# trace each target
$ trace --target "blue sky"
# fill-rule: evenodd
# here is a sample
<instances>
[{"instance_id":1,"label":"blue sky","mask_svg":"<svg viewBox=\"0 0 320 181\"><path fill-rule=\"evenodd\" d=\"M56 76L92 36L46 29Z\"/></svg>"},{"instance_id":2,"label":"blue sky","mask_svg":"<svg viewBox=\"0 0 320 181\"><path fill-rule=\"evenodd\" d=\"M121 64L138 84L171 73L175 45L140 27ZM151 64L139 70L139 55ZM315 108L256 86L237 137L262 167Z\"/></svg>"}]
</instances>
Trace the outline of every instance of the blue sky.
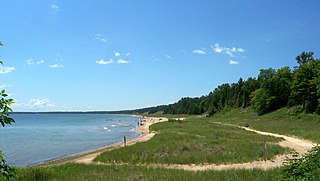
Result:
<instances>
[{"instance_id":1,"label":"blue sky","mask_svg":"<svg viewBox=\"0 0 320 181\"><path fill-rule=\"evenodd\" d=\"M292 69L296 64L295 57L303 51L313 51L318 58L320 50L320 10L320 1L278 0L259 1L255 0L237 1L239 0L209 1L205 0L171 1L165 0L159 1L131 0L123 1L115 0L67 1L49 0L37 1L12 0L1 2L0 39L4 45L0 50L1 59L6 63L0 70L0 88L4 88L16 102L13 107L14 111L97 110L114 110L131 109L172 103L183 97L193 97L207 94L220 84L236 82L240 77L245 78L257 76L261 68L278 68L289 65Z\"/></svg>"}]
</instances>

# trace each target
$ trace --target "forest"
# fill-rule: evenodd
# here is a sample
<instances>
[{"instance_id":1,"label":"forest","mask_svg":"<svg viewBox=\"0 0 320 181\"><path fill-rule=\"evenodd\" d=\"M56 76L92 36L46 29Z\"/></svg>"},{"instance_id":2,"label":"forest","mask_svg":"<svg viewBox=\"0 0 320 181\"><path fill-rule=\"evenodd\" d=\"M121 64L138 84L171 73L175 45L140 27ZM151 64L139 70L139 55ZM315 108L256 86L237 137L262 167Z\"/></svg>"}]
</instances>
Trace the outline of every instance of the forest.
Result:
<instances>
[{"instance_id":1,"label":"forest","mask_svg":"<svg viewBox=\"0 0 320 181\"><path fill-rule=\"evenodd\" d=\"M207 95L193 98L185 97L181 99L177 102L172 104L133 110L113 112L114 113L133 113L142 114L146 113L150 114L160 112L164 114L186 114L193 115L206 114L209 116L226 109L235 108L243 108L251 106L256 110L259 115L262 115L280 108L296 106L295 112L299 113L303 112L308 113L315 113L320 114L320 59L314 57L314 52L303 52L296 57L297 64L292 71L289 67L283 67L277 70L272 68L266 69L261 69L259 75L256 77L251 77L246 80L241 78L235 83L227 83L220 85Z\"/></svg>"}]
</instances>

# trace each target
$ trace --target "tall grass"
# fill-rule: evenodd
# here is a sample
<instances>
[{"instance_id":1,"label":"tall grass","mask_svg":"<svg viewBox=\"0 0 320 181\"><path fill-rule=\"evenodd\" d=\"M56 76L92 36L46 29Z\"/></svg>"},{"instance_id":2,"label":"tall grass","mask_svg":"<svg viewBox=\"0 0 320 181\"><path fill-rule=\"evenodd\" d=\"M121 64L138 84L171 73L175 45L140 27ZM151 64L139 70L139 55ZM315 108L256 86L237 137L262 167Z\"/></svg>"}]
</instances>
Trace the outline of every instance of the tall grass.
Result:
<instances>
[{"instance_id":1,"label":"tall grass","mask_svg":"<svg viewBox=\"0 0 320 181\"><path fill-rule=\"evenodd\" d=\"M215 171L206 171L192 172L180 170L174 170L159 168L151 168L131 165L113 166L96 165L74 164L65 164L67 165L57 166L46 168L41 168L35 167L18 170L18 176L12 180L23 181L32 181L36 180L47 181L96 181L104 180L102 181L110 180L114 181L121 180L133 181L134 180L150 180L154 181L171 180L195 180L199 181L216 180L235 180L239 181L244 180L259 180L264 181L276 180L279 174L279 169L266 171L258 170L237 170ZM5 179L0 177L0 181Z\"/></svg>"},{"instance_id":2,"label":"tall grass","mask_svg":"<svg viewBox=\"0 0 320 181\"><path fill-rule=\"evenodd\" d=\"M103 153L94 160L96 161L112 163L116 162L135 163L152 163L175 164L193 164L214 163L218 164L229 163L240 163L263 159L263 154L264 142L274 143L280 141L281 139L268 136L259 135L255 133L246 131L238 128L227 126L214 124L204 118L190 118L183 121L173 121L151 125L151 130L158 132L156 136L147 142L139 143L129 147L125 147ZM289 150L274 144L268 144L268 160L277 155L285 152Z\"/></svg>"}]
</instances>

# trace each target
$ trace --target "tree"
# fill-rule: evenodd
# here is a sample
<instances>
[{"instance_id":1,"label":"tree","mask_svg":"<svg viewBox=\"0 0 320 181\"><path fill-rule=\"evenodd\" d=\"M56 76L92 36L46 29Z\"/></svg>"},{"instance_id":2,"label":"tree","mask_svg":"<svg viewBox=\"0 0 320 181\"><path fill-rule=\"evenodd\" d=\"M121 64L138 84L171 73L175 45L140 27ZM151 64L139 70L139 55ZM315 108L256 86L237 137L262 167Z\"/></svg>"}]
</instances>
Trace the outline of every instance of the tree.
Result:
<instances>
[{"instance_id":1,"label":"tree","mask_svg":"<svg viewBox=\"0 0 320 181\"><path fill-rule=\"evenodd\" d=\"M299 65L306 64L307 64L313 61L314 59L313 54L315 53L311 52L307 52L303 51L301 54L296 57L296 60Z\"/></svg>"},{"instance_id":2,"label":"tree","mask_svg":"<svg viewBox=\"0 0 320 181\"><path fill-rule=\"evenodd\" d=\"M319 96L317 93L317 81L319 73L319 66L320 60L315 60L312 55L314 54L311 52L307 53L305 52L301 52L303 53L296 58L297 62L300 65L295 70L293 74L293 80L291 88L292 90L290 99L290 105L302 105L304 110L308 113L313 113L317 109Z\"/></svg>"},{"instance_id":3,"label":"tree","mask_svg":"<svg viewBox=\"0 0 320 181\"><path fill-rule=\"evenodd\" d=\"M258 113L258 115L262 115L269 112L273 110L275 97L271 95L270 91L264 88L260 88L256 90L251 94L251 105L255 108Z\"/></svg>"},{"instance_id":4,"label":"tree","mask_svg":"<svg viewBox=\"0 0 320 181\"><path fill-rule=\"evenodd\" d=\"M10 107L9 107L12 103L13 105L13 99L9 99L5 98L8 96L5 92L5 90L1 90L0 95L0 122L3 127L5 127L6 124L10 124L14 122L14 120L13 119L9 117L9 112L11 112L12 111ZM1 174L7 178L13 177L15 174L15 169L6 164L5 160L3 159L3 155L1 151L0 152L0 174ZM4 45L1 42L0 41L0 46ZM1 60L0 62L1 66L3 63Z\"/></svg>"}]
</instances>

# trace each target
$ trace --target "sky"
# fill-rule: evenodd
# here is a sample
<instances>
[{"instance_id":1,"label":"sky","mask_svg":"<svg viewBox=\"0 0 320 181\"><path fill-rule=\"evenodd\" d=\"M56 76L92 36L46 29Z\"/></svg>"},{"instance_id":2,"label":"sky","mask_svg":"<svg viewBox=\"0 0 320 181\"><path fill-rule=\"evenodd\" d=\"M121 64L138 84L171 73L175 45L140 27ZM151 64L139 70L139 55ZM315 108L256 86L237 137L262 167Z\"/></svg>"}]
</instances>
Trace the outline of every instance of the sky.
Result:
<instances>
[{"instance_id":1,"label":"sky","mask_svg":"<svg viewBox=\"0 0 320 181\"><path fill-rule=\"evenodd\" d=\"M312 51L317 58L320 53L320 0L270 0L266 1L250 0L243 1L235 0L163 0L159 1L151 0L67 0L12 0L8 1L0 0L0 40L4 46L0 47L0 57L4 64L0 69L0 89L4 89L15 102L12 107L14 111L104 111L133 109L173 103L184 97L194 97L206 95L220 84L237 82L241 78L256 77L261 69L272 67L276 69L287 66L293 69L297 64L294 58L303 51Z\"/></svg>"}]
</instances>

